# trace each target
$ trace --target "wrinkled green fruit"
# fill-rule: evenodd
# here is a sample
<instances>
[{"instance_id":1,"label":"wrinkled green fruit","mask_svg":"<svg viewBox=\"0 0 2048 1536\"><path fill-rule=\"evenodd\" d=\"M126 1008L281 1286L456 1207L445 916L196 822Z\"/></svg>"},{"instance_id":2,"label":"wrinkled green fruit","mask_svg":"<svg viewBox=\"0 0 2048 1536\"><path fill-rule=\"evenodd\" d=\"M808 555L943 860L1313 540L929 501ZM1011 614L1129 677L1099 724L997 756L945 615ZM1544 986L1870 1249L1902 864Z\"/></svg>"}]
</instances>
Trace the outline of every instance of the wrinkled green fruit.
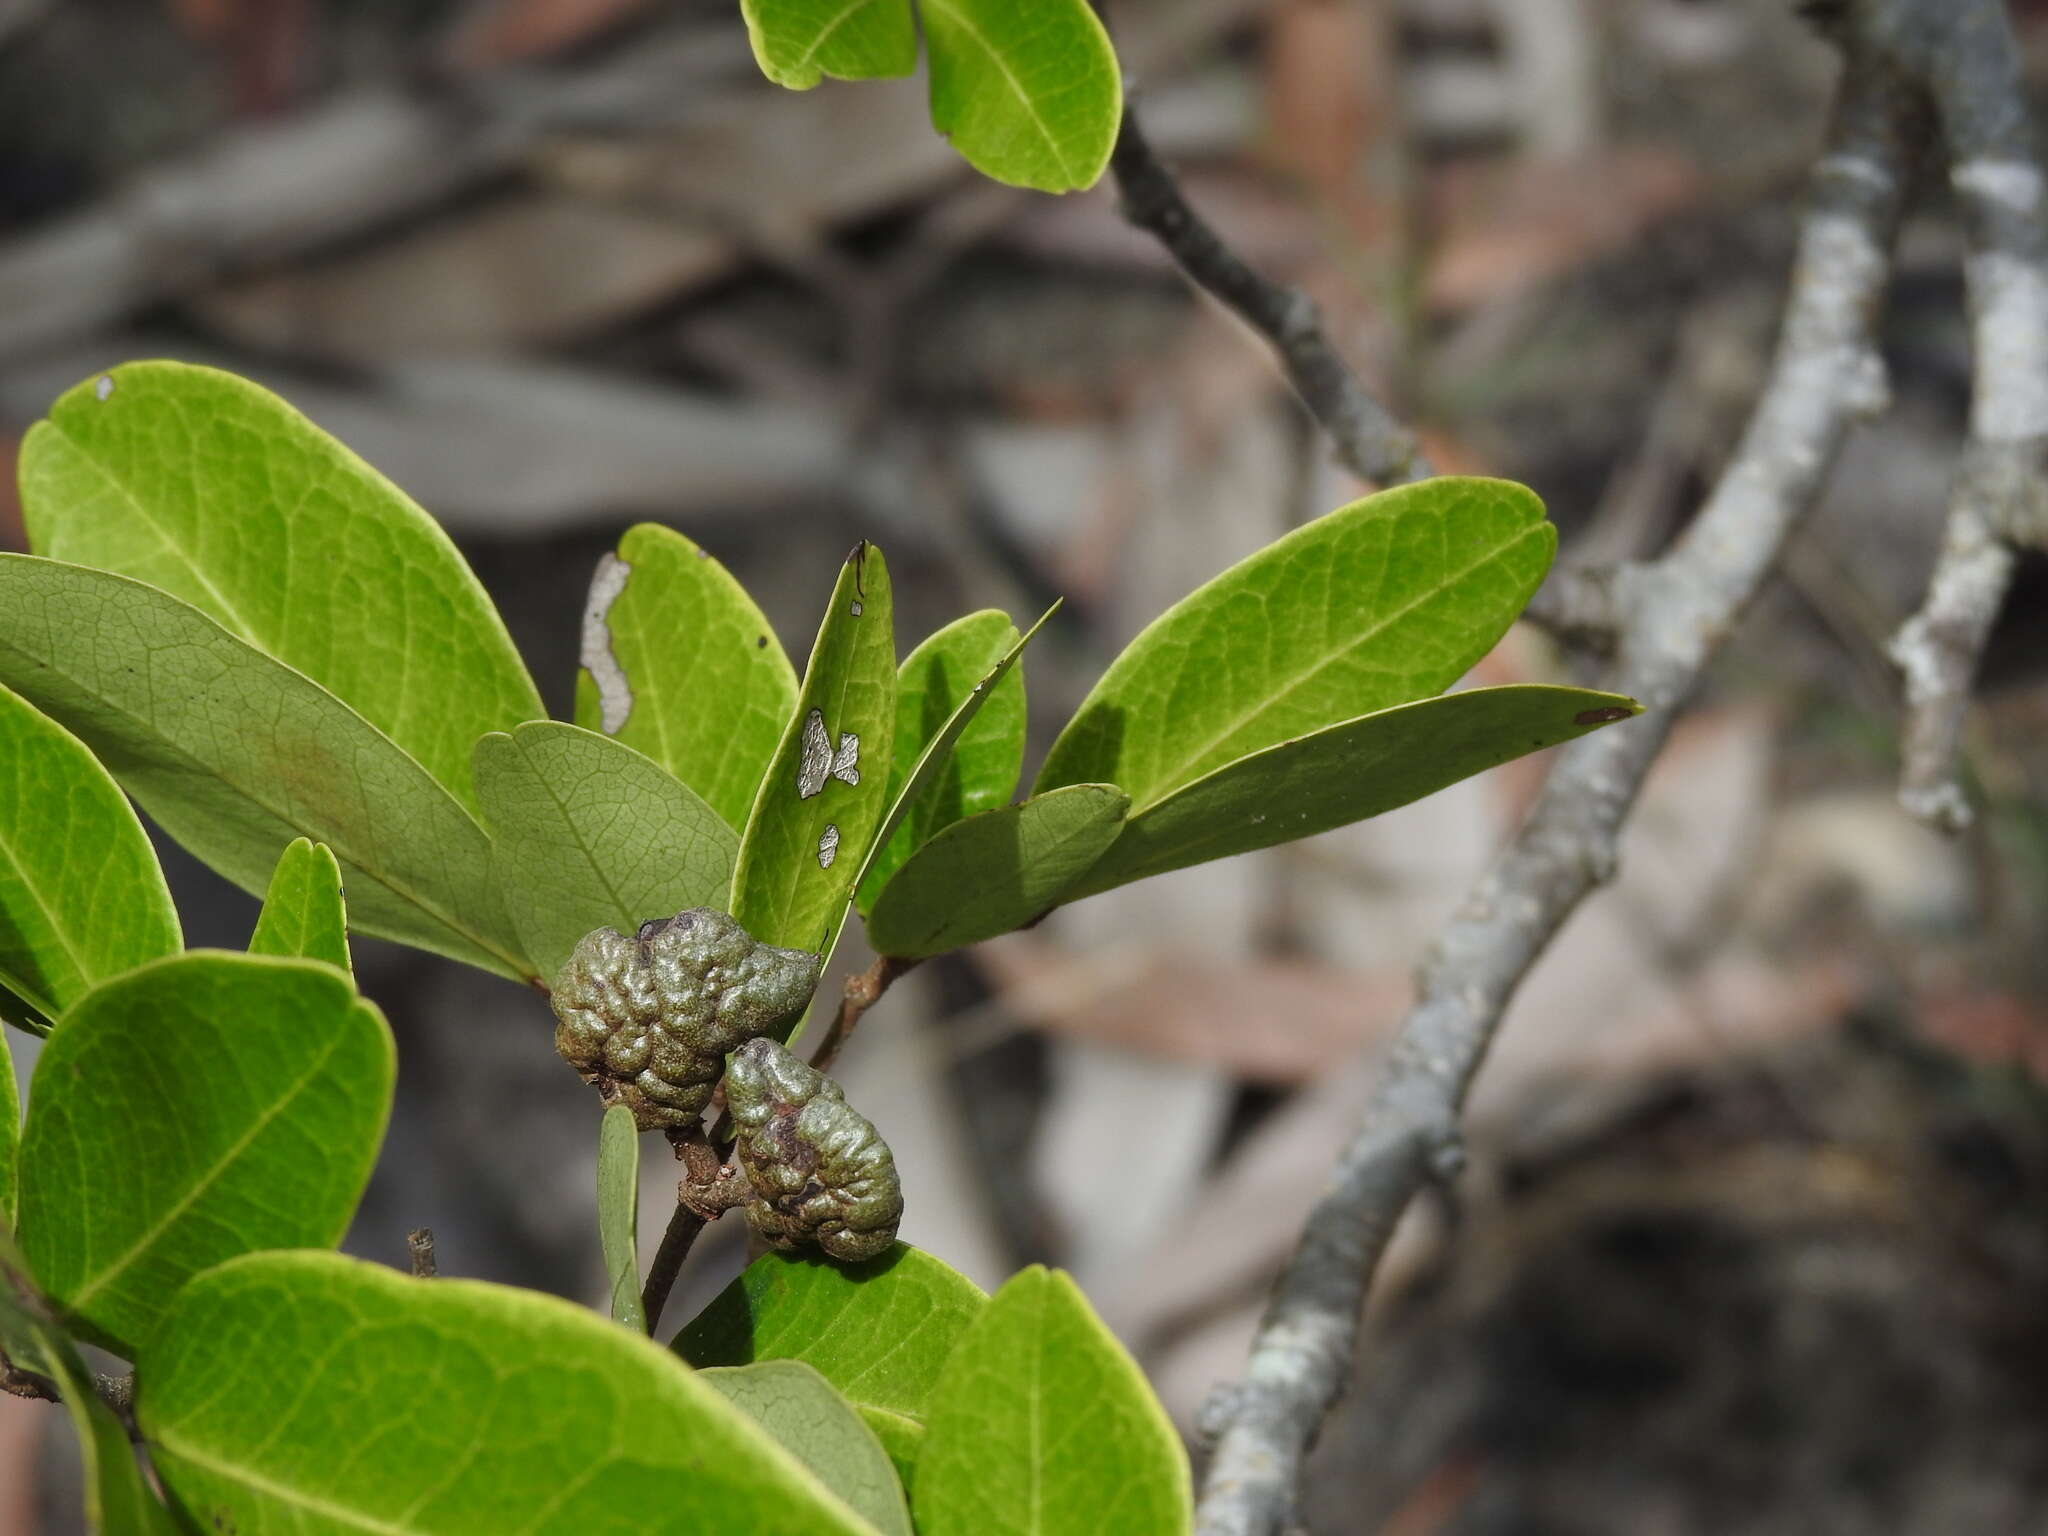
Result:
<instances>
[{"instance_id":1,"label":"wrinkled green fruit","mask_svg":"<svg viewBox=\"0 0 2048 1536\"><path fill-rule=\"evenodd\" d=\"M892 1245L903 1210L901 1187L891 1152L871 1123L848 1105L836 1082L798 1061L774 1039L756 1037L733 1054L727 1066L726 1099L738 1133L734 1151L754 1193L742 1209L749 1226L770 1246L787 1250L814 1243L832 1257L851 1262L876 1257Z\"/></svg>"},{"instance_id":2,"label":"wrinkled green fruit","mask_svg":"<svg viewBox=\"0 0 2048 1536\"><path fill-rule=\"evenodd\" d=\"M606 927L584 936L556 979L550 1000L558 1020L555 1040L558 1053L605 1094L631 1108L642 1130L686 1126L702 1114L725 1067L726 1055L755 1036L784 1033L800 1016L814 991L820 968L819 956L756 942L732 916L710 908L698 908L643 924L631 940Z\"/></svg>"}]
</instances>

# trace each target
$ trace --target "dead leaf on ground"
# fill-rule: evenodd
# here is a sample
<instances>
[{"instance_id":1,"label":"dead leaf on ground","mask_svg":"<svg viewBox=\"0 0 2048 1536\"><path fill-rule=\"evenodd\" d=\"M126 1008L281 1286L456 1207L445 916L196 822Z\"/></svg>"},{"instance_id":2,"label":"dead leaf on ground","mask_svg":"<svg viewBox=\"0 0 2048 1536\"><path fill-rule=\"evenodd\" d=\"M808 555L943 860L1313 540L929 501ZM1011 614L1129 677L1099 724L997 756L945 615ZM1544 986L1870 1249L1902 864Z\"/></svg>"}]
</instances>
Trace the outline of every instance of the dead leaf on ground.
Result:
<instances>
[{"instance_id":1,"label":"dead leaf on ground","mask_svg":"<svg viewBox=\"0 0 2048 1536\"><path fill-rule=\"evenodd\" d=\"M1068 955L1029 934L979 946L971 953L1000 989L1004 1005L1037 1027L1172 1058L1222 1067L1250 1081L1289 1084L1307 1080L1338 1061L1352 1059L1390 1036L1413 989L1403 974L1363 975L1307 959L1241 959L1219 964L1188 953L1128 950L1082 955Z\"/></svg>"},{"instance_id":2,"label":"dead leaf on ground","mask_svg":"<svg viewBox=\"0 0 2048 1536\"><path fill-rule=\"evenodd\" d=\"M730 240L709 231L599 203L545 193L516 193L440 219L377 246L222 285L196 297L191 304L213 328L234 341L264 351L340 363L373 364L410 356L508 350L579 339L726 272L737 256Z\"/></svg>"},{"instance_id":3,"label":"dead leaf on ground","mask_svg":"<svg viewBox=\"0 0 2048 1536\"><path fill-rule=\"evenodd\" d=\"M1630 244L1654 223L1698 203L1705 181L1688 160L1662 151L1628 149L1570 163L1536 158L1448 167L1433 180L1440 243L1426 283L1427 302L1433 310L1457 310L1506 298L1538 286Z\"/></svg>"}]
</instances>

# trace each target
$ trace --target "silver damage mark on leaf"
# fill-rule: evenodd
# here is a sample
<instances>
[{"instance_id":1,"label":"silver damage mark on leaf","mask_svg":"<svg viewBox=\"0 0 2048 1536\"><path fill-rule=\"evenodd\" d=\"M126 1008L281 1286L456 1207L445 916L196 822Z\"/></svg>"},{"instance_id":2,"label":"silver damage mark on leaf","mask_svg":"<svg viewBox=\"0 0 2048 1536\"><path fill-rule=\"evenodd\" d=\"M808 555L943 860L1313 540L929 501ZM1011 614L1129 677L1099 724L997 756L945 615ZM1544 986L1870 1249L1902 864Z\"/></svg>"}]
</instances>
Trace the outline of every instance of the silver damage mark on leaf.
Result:
<instances>
[{"instance_id":1,"label":"silver damage mark on leaf","mask_svg":"<svg viewBox=\"0 0 2048 1536\"><path fill-rule=\"evenodd\" d=\"M840 840L840 832L835 824L827 824L820 838L818 848L818 857L821 868L829 869L835 860Z\"/></svg>"},{"instance_id":2,"label":"silver damage mark on leaf","mask_svg":"<svg viewBox=\"0 0 2048 1536\"><path fill-rule=\"evenodd\" d=\"M799 798L806 799L821 793L828 778L835 778L851 786L858 786L860 779L858 764L860 745L856 733L842 733L835 753L820 709L814 708L808 712L804 722L797 782Z\"/></svg>"},{"instance_id":3,"label":"silver damage mark on leaf","mask_svg":"<svg viewBox=\"0 0 2048 1536\"><path fill-rule=\"evenodd\" d=\"M103 374L95 381L94 392L96 399L101 402L107 401L115 390L115 379L109 374Z\"/></svg>"},{"instance_id":4,"label":"silver damage mark on leaf","mask_svg":"<svg viewBox=\"0 0 2048 1536\"><path fill-rule=\"evenodd\" d=\"M856 598L850 603L850 611L852 616L857 617L863 616L864 608L862 602Z\"/></svg>"},{"instance_id":5,"label":"silver damage mark on leaf","mask_svg":"<svg viewBox=\"0 0 2048 1536\"><path fill-rule=\"evenodd\" d=\"M579 661L597 686L600 705L600 724L605 734L614 735L624 726L634 704L631 688L612 651L611 637L607 621L610 609L624 590L632 567L610 552L601 558L592 579L583 620Z\"/></svg>"}]
</instances>

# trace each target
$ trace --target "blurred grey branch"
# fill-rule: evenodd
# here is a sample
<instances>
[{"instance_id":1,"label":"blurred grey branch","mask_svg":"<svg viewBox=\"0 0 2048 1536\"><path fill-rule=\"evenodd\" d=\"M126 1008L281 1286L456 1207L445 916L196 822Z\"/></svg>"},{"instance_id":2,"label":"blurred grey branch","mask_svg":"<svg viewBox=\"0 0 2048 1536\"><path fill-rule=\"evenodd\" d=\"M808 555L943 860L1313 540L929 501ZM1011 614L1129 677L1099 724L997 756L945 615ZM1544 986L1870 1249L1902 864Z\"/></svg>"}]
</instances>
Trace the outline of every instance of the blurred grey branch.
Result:
<instances>
[{"instance_id":1,"label":"blurred grey branch","mask_svg":"<svg viewBox=\"0 0 2048 1536\"><path fill-rule=\"evenodd\" d=\"M1816 167L1776 358L1738 449L1697 518L1661 560L1562 583L1558 610L1591 631L1609 630L1614 657L1606 685L1643 700L1645 716L1566 747L1514 843L1451 920L1419 977L1419 991L1357 1135L1342 1156L1272 1294L1243 1380L1217 1392L1203 1427L1215 1440L1197 1517L1203 1536L1267 1536L1294 1527L1301 1462L1350 1371L1364 1300L1381 1254L1407 1204L1427 1180L1456 1169L1461 1105L1515 989L1581 900L1613 872L1622 825L1679 709L1816 499L1849 424L1884 408L1887 388L1873 338L1914 151L1926 132L1922 101L1861 10L1837 16L1847 60L1827 149Z\"/></svg>"},{"instance_id":2,"label":"blurred grey branch","mask_svg":"<svg viewBox=\"0 0 2048 1536\"><path fill-rule=\"evenodd\" d=\"M1912 813L1950 832L1967 825L1971 809L1957 778L1957 760L1972 681L2013 574L2015 546L2048 546L2048 212L2034 126L2026 107L2019 54L2002 0L1957 0L1947 5L1898 0L1859 0L1872 41L1931 98L1946 142L1950 184L1963 214L1968 247L1964 270L1972 323L1973 394L1968 441L1954 481L1942 548L1921 610L1896 634L1889 649L1904 675L1908 697L1900 799Z\"/></svg>"}]
</instances>

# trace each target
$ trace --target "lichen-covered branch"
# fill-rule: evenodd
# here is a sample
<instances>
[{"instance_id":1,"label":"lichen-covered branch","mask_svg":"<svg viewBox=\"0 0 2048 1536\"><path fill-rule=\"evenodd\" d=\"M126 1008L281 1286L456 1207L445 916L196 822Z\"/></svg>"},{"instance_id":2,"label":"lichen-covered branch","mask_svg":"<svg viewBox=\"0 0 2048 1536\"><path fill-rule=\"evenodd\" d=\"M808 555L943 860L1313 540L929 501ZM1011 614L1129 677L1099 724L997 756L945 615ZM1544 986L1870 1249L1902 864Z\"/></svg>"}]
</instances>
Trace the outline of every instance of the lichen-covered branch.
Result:
<instances>
[{"instance_id":1,"label":"lichen-covered branch","mask_svg":"<svg viewBox=\"0 0 2048 1536\"><path fill-rule=\"evenodd\" d=\"M2004 0L1859 0L1864 28L1901 73L1921 85L1932 101L1948 149L1949 179L1963 216L1968 244L1965 271L1971 317L1973 393L1969 438L1953 487L1943 543L1922 608L1893 638L1890 652L1903 671L1908 696L1900 799L1914 814L1945 830L1959 830L1971 815L1956 773L1963 722L1982 651L2010 583L2014 545L2048 543L2048 217L2039 149Z\"/></svg>"},{"instance_id":2,"label":"lichen-covered branch","mask_svg":"<svg viewBox=\"0 0 2048 1536\"><path fill-rule=\"evenodd\" d=\"M1370 1277L1401 1213L1432 1171L1456 1166L1460 1106L1516 987L1573 910L1612 871L1623 821L1687 694L1811 506L1850 422L1883 407L1886 386L1872 339L1913 148L1922 130L1917 98L1853 28L1828 149L1816 168L1787 311L1770 375L1733 460L1688 532L1662 560L1616 571L1605 596L1615 627L1611 686L1643 700L1646 714L1566 747L1517 839L1454 915L1421 973L1418 993L1358 1134L1342 1155L1275 1290L1257 1336L1244 1380L1220 1392L1205 1420L1215 1440L1198 1512L1201 1536L1270 1536L1291 1526L1302 1459L1348 1374Z\"/></svg>"}]
</instances>

